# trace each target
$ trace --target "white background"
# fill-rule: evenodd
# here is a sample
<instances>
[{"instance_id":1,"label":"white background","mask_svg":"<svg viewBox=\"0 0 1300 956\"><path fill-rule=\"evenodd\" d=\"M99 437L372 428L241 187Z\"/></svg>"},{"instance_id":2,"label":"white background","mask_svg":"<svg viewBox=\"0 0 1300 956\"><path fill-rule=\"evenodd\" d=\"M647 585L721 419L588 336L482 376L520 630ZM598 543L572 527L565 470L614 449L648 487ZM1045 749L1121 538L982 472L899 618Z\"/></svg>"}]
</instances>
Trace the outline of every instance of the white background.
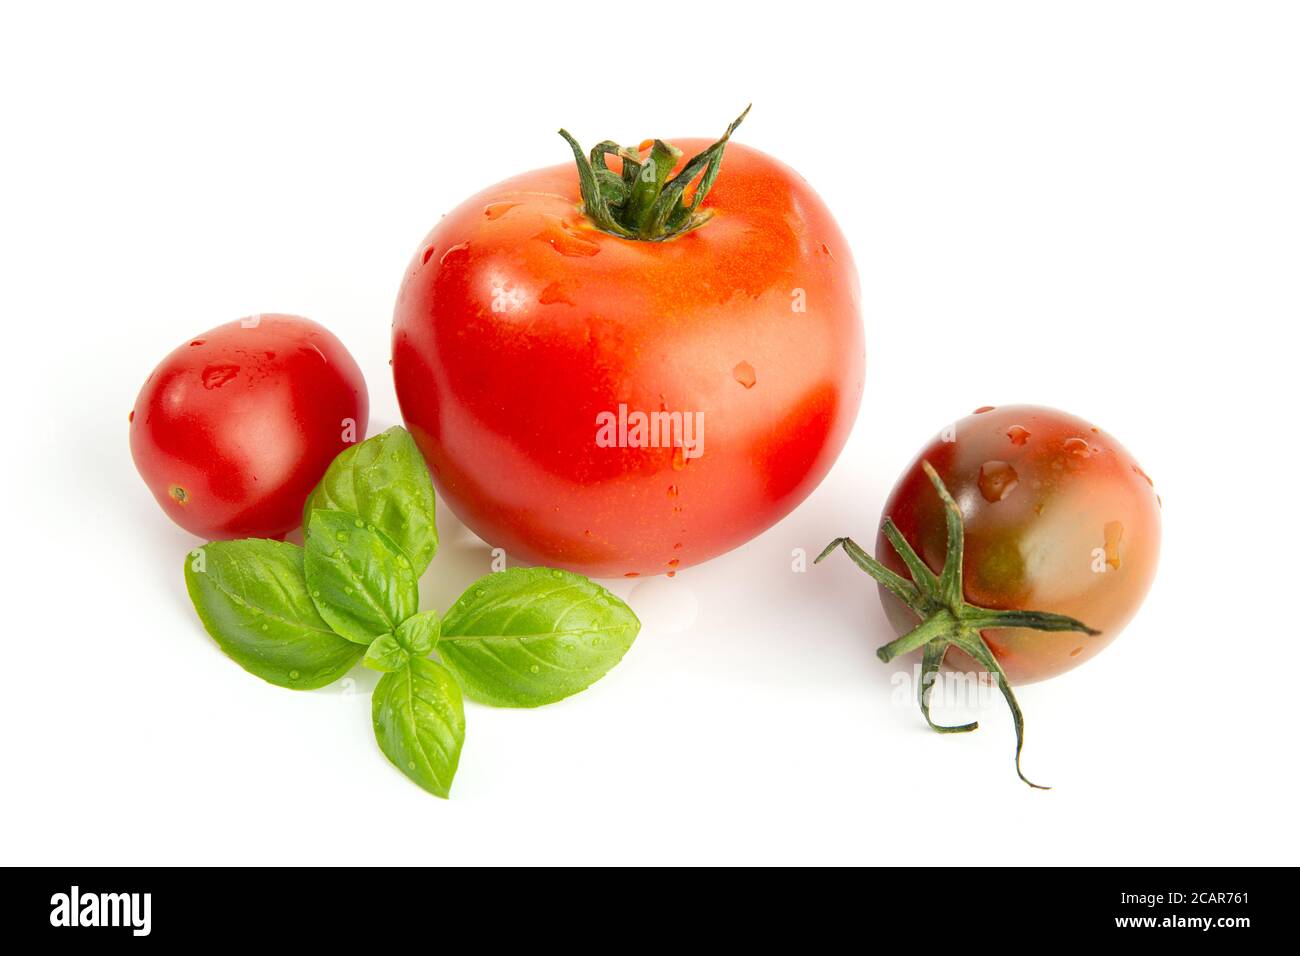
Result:
<instances>
[{"instance_id":1,"label":"white background","mask_svg":"<svg viewBox=\"0 0 1300 956\"><path fill-rule=\"evenodd\" d=\"M1297 863L1295 799L1296 357L1300 308L1300 23L1294 5L1258 3L799 4L691 4L687 12L625 4L369 5L8 5L0 16L0 304L4 365L4 642L9 651L0 699L0 854L10 863L1176 863ZM368 670L321 692L293 693L260 682L224 658L198 625L181 584L182 555L197 542L165 520L132 467L126 416L151 366L184 338L248 313L288 310L322 321L354 352L370 383L373 432L399 421L387 366L391 308L406 259L438 216L491 181L567 159L560 124L585 141L716 134L750 100L756 105L737 137L794 165L834 210L861 268L868 353L866 397L851 442L831 475L796 513L742 549L631 596L646 626L623 664L586 694L538 712L469 707L467 742L450 802L430 798L389 766L371 739ZM849 532L869 541L888 487L928 435L981 404L1051 404L1097 421L1137 455L1164 498L1165 540L1158 580L1137 620L1097 661L1019 693L1029 724L1025 771L1056 789L1032 792L1014 777L1010 718L995 700L972 736L930 734L912 704L897 704L874 648L892 636L867 580L843 560L793 574L789 554ZM488 567L485 548L442 513L443 549L423 585L427 604L442 607Z\"/></svg>"}]
</instances>

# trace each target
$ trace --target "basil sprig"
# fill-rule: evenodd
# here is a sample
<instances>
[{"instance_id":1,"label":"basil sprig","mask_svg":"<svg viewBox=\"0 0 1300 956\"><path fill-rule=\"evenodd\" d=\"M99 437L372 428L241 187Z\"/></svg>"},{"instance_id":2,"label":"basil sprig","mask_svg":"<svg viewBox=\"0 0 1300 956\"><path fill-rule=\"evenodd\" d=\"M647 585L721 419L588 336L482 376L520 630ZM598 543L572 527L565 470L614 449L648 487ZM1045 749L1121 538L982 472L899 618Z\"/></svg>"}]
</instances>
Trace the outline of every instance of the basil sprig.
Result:
<instances>
[{"instance_id":1,"label":"basil sprig","mask_svg":"<svg viewBox=\"0 0 1300 956\"><path fill-rule=\"evenodd\" d=\"M333 462L305 505L306 547L262 539L212 542L189 554L185 569L186 586L203 626L227 655L253 674L281 687L317 689L341 677L358 662L383 673L372 697L372 722L379 747L396 767L431 794L447 797L457 768L465 730L462 695L494 706L534 707L560 700L589 687L622 659L639 630L639 620L619 598L582 576L548 568L513 569L484 577L470 587L445 615L419 610L418 579L437 550L433 489L427 469L410 435L399 426L346 450Z\"/></svg>"}]
</instances>

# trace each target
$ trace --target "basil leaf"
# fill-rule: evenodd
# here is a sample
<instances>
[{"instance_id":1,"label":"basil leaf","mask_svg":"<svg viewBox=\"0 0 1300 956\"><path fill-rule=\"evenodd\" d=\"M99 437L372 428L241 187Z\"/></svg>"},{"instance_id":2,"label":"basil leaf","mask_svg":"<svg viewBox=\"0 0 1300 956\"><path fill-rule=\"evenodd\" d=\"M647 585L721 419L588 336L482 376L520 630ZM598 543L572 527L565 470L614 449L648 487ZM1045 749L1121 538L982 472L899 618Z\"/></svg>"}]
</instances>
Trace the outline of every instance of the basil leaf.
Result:
<instances>
[{"instance_id":1,"label":"basil leaf","mask_svg":"<svg viewBox=\"0 0 1300 956\"><path fill-rule=\"evenodd\" d=\"M209 543L186 557L185 572L186 587L202 625L226 654L247 671L275 685L297 689L314 689L328 684L345 674L359 659L364 649L335 634L318 613L307 591L302 550L291 544L274 540L249 539Z\"/></svg>"},{"instance_id":2,"label":"basil leaf","mask_svg":"<svg viewBox=\"0 0 1300 956\"><path fill-rule=\"evenodd\" d=\"M397 643L413 656L424 657L430 653L439 640L440 630L440 618L436 611L426 611L408 618L399 627L395 635Z\"/></svg>"},{"instance_id":3,"label":"basil leaf","mask_svg":"<svg viewBox=\"0 0 1300 956\"><path fill-rule=\"evenodd\" d=\"M304 505L303 526L308 528L313 510L331 510L355 514L387 535L411 560L417 579L426 569L438 546L433 489L427 466L410 434L402 427L395 427L343 451L336 457Z\"/></svg>"},{"instance_id":4,"label":"basil leaf","mask_svg":"<svg viewBox=\"0 0 1300 956\"><path fill-rule=\"evenodd\" d=\"M417 578L408 559L387 536L355 515L334 511L311 512L306 542L305 569L307 584L320 615L337 633L350 640L367 645L377 636L395 631L399 625L418 611Z\"/></svg>"},{"instance_id":5,"label":"basil leaf","mask_svg":"<svg viewBox=\"0 0 1300 956\"><path fill-rule=\"evenodd\" d=\"M463 743L465 727L462 696L454 678L444 667L426 658L412 658L405 668L383 675L372 696L372 719L378 746L394 765L423 788L440 797L448 797Z\"/></svg>"},{"instance_id":6,"label":"basil leaf","mask_svg":"<svg viewBox=\"0 0 1300 956\"><path fill-rule=\"evenodd\" d=\"M378 671L389 672L397 671L406 666L410 659L410 655L398 642L393 634L385 634L377 638L371 643L362 660L364 666Z\"/></svg>"},{"instance_id":7,"label":"basil leaf","mask_svg":"<svg viewBox=\"0 0 1300 956\"><path fill-rule=\"evenodd\" d=\"M399 670L413 657L426 657L438 641L440 620L436 611L428 611L410 617L399 626L395 634L386 634L374 639L361 662L366 666L376 670L389 672Z\"/></svg>"},{"instance_id":8,"label":"basil leaf","mask_svg":"<svg viewBox=\"0 0 1300 956\"><path fill-rule=\"evenodd\" d=\"M437 652L471 699L496 706L533 707L558 701L588 687L615 666L630 647L640 628L639 619L619 598L581 575L545 568L513 569L488 575L469 588L443 619Z\"/></svg>"}]
</instances>

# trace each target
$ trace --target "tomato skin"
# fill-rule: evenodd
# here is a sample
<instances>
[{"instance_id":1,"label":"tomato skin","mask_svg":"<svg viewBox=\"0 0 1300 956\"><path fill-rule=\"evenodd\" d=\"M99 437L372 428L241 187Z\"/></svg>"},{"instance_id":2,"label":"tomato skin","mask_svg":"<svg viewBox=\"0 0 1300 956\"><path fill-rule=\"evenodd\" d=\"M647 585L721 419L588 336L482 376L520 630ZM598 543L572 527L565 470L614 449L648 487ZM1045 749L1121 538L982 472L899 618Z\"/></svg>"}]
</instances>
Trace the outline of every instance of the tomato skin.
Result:
<instances>
[{"instance_id":1,"label":"tomato skin","mask_svg":"<svg viewBox=\"0 0 1300 956\"><path fill-rule=\"evenodd\" d=\"M1060 674L1093 657L1117 636L1138 609L1154 578L1159 552L1161 526L1159 500L1150 481L1121 444L1083 419L1042 406L1003 406L974 414L955 423L952 442L938 437L917 456L892 491L883 509L934 572L942 568L947 543L943 507L920 466L925 459L935 468L962 510L965 525L964 594L968 603L996 609L1045 611L1073 617L1103 632L1095 637L1073 632L1046 632L1019 628L983 631L986 641L1013 684L1030 683ZM896 633L904 634L918 624L915 614L883 588L880 597ZM906 577L906 567L881 533L875 555L886 566ZM965 673L981 670L966 654L950 647L944 663Z\"/></svg>"},{"instance_id":2,"label":"tomato skin","mask_svg":"<svg viewBox=\"0 0 1300 956\"><path fill-rule=\"evenodd\" d=\"M786 515L820 482L844 445L860 402L865 364L857 278L848 246L826 207L796 172L758 151L731 143L705 207L714 217L694 232L663 242L630 241L597 230L581 213L578 180L572 163L530 172L482 191L449 214L429 233L409 265L395 308L392 366L402 415L430 465L437 489L460 519L483 538L518 559L555 565L598 577L673 572L735 548ZM704 454L688 459L670 447L599 447L596 416L617 413L621 403L630 411L703 413ZM710 142L682 139L683 162Z\"/></svg>"},{"instance_id":3,"label":"tomato skin","mask_svg":"<svg viewBox=\"0 0 1300 956\"><path fill-rule=\"evenodd\" d=\"M130 444L135 465L166 514L185 530L204 538L279 537L300 526L303 503L334 457L352 442L364 439L368 416L368 395L360 369L339 340L317 323L297 316L265 314L252 319L234 321L189 339L160 362L141 389L130 417Z\"/></svg>"}]
</instances>

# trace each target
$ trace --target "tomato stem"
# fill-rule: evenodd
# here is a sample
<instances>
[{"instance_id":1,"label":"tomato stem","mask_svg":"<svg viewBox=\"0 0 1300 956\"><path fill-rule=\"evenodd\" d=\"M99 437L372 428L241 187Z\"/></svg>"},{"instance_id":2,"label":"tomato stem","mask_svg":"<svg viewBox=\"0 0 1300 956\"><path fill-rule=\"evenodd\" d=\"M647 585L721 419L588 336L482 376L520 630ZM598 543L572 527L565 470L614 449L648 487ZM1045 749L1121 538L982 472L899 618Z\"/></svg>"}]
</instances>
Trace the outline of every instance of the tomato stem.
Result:
<instances>
[{"instance_id":1,"label":"tomato stem","mask_svg":"<svg viewBox=\"0 0 1300 956\"><path fill-rule=\"evenodd\" d=\"M924 646L921 682L918 693L921 712L931 728L940 733L955 733L972 731L978 728L978 721L956 726L935 724L930 715L929 704L930 692L938 674L946 649L942 642L933 641Z\"/></svg>"},{"instance_id":2,"label":"tomato stem","mask_svg":"<svg viewBox=\"0 0 1300 956\"><path fill-rule=\"evenodd\" d=\"M570 145L577 167L585 214L601 230L624 238L646 241L663 241L696 229L709 220L711 211L699 209L719 174L726 143L750 110L748 105L719 140L689 160L678 175L669 178L682 155L681 151L662 140L654 139L648 156L643 158L638 150L625 148L610 140L599 143L586 156L577 141L564 128L558 132ZM621 171L617 173L608 167L606 157L612 154L622 161ZM699 182L689 202L685 199L685 190L698 178Z\"/></svg>"},{"instance_id":3,"label":"tomato stem","mask_svg":"<svg viewBox=\"0 0 1300 956\"><path fill-rule=\"evenodd\" d=\"M975 731L978 721L956 726L937 725L930 717L930 693L949 646L965 652L996 680L1011 712L1016 734L1015 767L1020 779L1033 788L1048 789L1027 779L1021 770L1024 729L1023 716L1006 674L982 634L983 629L1015 627L1047 631L1078 631L1094 636L1101 633L1073 618L1048 612L983 608L966 602L962 582L964 527L960 509L930 462L922 462L923 469L944 504L947 539L944 566L936 575L903 536L890 517L883 519L881 531L909 570L911 581L892 571L867 553L849 537L834 538L813 563L819 562L840 547L858 567L906 604L921 620L914 629L879 648L877 654L886 664L901 654L923 648L923 659L918 697L922 715L932 729L943 734Z\"/></svg>"}]
</instances>

